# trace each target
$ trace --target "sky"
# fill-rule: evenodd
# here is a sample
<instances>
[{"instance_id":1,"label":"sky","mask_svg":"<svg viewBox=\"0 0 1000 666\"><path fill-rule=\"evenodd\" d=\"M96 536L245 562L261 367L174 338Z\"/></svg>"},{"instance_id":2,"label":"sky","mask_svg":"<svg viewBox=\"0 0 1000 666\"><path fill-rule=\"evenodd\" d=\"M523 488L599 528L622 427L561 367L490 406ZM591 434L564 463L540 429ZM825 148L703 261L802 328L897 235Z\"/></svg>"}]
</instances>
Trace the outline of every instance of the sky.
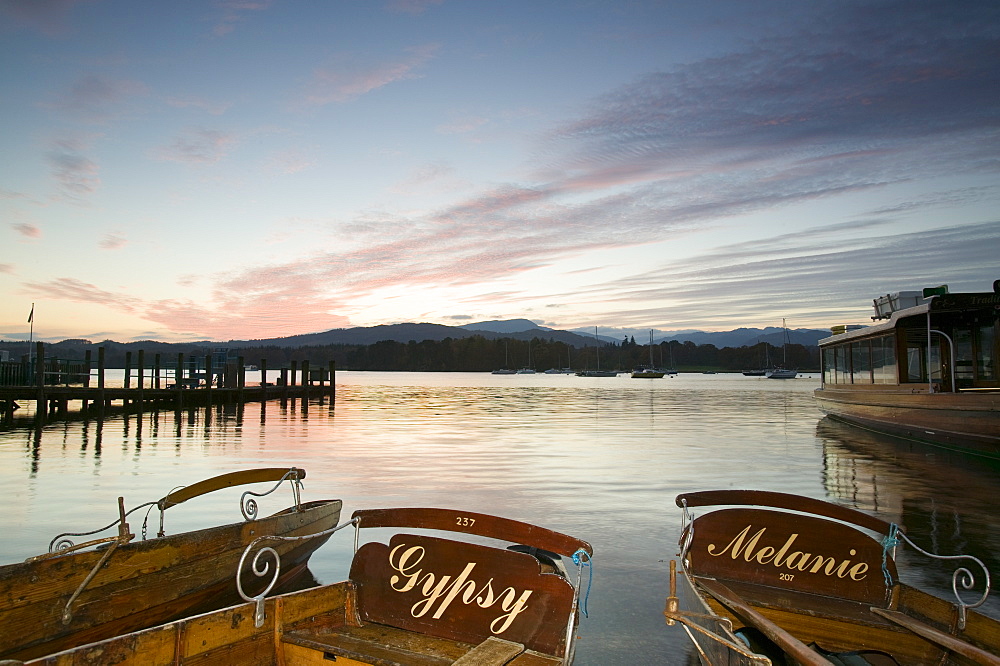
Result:
<instances>
[{"instance_id":1,"label":"sky","mask_svg":"<svg viewBox=\"0 0 1000 666\"><path fill-rule=\"evenodd\" d=\"M241 0L154 2L123 0L0 0L0 338L187 341L272 338L346 327L409 322L456 324L525 317L545 326L723 330L781 325L818 328L869 321L874 296L947 283L952 291L990 291L1000 269L1000 3L983 1L621 0Z\"/></svg>"}]
</instances>

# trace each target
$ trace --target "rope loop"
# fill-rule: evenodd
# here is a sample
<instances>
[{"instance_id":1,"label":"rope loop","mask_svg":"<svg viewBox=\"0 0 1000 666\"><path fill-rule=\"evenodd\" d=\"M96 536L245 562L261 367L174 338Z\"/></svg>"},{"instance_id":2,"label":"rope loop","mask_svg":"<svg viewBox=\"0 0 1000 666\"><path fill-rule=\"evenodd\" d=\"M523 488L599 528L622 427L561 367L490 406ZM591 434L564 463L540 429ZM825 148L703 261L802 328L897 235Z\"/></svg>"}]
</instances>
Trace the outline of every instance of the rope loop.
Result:
<instances>
[{"instance_id":1,"label":"rope loop","mask_svg":"<svg viewBox=\"0 0 1000 666\"><path fill-rule=\"evenodd\" d=\"M584 616L589 618L588 607L588 601L593 579L592 557L585 549L578 549L571 557L573 562L580 568L582 574L582 568L585 567L588 569L589 575L588 585L581 609Z\"/></svg>"},{"instance_id":2,"label":"rope loop","mask_svg":"<svg viewBox=\"0 0 1000 666\"><path fill-rule=\"evenodd\" d=\"M882 554L882 571L887 588L892 587L893 583L892 577L889 571L887 559L889 551L893 549L901 543L898 534L899 529L896 523L890 523L890 528L888 534L882 539L881 544L883 549Z\"/></svg>"}]
</instances>

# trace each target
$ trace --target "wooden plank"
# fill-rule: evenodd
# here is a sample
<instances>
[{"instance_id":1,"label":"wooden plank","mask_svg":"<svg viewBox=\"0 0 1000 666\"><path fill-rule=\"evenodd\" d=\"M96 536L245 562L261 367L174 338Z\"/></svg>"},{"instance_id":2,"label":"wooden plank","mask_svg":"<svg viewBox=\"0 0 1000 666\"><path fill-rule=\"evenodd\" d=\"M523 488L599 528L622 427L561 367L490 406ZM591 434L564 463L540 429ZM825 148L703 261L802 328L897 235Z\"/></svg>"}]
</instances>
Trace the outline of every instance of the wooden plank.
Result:
<instances>
[{"instance_id":1,"label":"wooden plank","mask_svg":"<svg viewBox=\"0 0 1000 666\"><path fill-rule=\"evenodd\" d=\"M699 585L743 620L759 630L787 654L807 666L830 666L831 662L812 650L798 639L757 611L722 583L716 581L701 579Z\"/></svg>"},{"instance_id":2,"label":"wooden plank","mask_svg":"<svg viewBox=\"0 0 1000 666\"><path fill-rule=\"evenodd\" d=\"M906 628L929 641L946 649L968 658L979 664L987 666L1000 666L1000 658L972 644L937 629L905 614L897 611L887 610L873 607L871 611Z\"/></svg>"},{"instance_id":3,"label":"wooden plank","mask_svg":"<svg viewBox=\"0 0 1000 666\"><path fill-rule=\"evenodd\" d=\"M454 662L454 666L503 666L524 651L524 645L491 636Z\"/></svg>"},{"instance_id":4,"label":"wooden plank","mask_svg":"<svg viewBox=\"0 0 1000 666\"><path fill-rule=\"evenodd\" d=\"M890 523L857 510L808 497L778 492L750 490L714 490L680 494L674 499L678 507L683 507L686 503L687 507L738 505L766 506L809 513L850 523L883 534L888 534Z\"/></svg>"},{"instance_id":5,"label":"wooden plank","mask_svg":"<svg viewBox=\"0 0 1000 666\"><path fill-rule=\"evenodd\" d=\"M262 468L258 469L238 471L213 477L179 489L170 493L159 500L158 505L162 510L179 504L198 496L226 488L243 485L266 482L276 482L282 479L290 470L294 470L299 480L304 479L306 475L305 470L297 468Z\"/></svg>"},{"instance_id":6,"label":"wooden plank","mask_svg":"<svg viewBox=\"0 0 1000 666\"><path fill-rule=\"evenodd\" d=\"M506 518L473 512L447 509L425 508L395 508L391 509L366 509L355 511L352 517L359 519L359 528L386 527L432 529L478 535L535 547L569 557L581 549L591 555L593 551L591 545L585 541L541 527Z\"/></svg>"}]
</instances>

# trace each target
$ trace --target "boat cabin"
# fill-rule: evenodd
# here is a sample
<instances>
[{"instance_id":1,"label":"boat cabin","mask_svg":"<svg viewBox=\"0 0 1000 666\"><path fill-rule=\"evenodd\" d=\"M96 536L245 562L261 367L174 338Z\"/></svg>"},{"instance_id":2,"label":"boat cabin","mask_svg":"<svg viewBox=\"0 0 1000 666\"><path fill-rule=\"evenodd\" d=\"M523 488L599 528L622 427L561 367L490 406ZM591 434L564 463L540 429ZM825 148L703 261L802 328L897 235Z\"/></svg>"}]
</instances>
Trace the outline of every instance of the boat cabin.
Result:
<instances>
[{"instance_id":1,"label":"boat cabin","mask_svg":"<svg viewBox=\"0 0 1000 666\"><path fill-rule=\"evenodd\" d=\"M892 385L931 393L1000 390L1000 371L996 362L1000 354L1000 279L994 283L994 293L948 293L947 285L916 292L901 292L874 299L875 314L872 318L876 323L870 326L833 326L833 336L820 340L824 386L851 385L857 388L867 385Z\"/></svg>"}]
</instances>

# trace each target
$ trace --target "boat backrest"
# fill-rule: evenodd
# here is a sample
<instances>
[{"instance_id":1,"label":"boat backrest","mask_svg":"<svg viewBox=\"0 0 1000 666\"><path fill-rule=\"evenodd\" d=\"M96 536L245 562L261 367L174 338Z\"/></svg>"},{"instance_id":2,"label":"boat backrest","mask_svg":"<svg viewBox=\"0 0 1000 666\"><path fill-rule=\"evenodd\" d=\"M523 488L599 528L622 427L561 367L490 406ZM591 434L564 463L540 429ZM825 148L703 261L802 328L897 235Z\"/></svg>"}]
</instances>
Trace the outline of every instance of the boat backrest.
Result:
<instances>
[{"instance_id":1,"label":"boat backrest","mask_svg":"<svg viewBox=\"0 0 1000 666\"><path fill-rule=\"evenodd\" d=\"M352 563L350 577L357 587L358 613L363 620L476 645L492 636L523 644L526 648L550 654L560 654L565 650L566 631L575 609L573 585L556 573L543 573L540 561L525 553L429 536L398 533L392 536L388 545L377 542L366 543L357 552Z\"/></svg>"},{"instance_id":2,"label":"boat backrest","mask_svg":"<svg viewBox=\"0 0 1000 666\"><path fill-rule=\"evenodd\" d=\"M682 541L688 571L695 575L820 595L884 607L889 604L893 587L898 583L897 572L890 548L853 526L861 526L878 531L882 525L889 534L890 524L857 511L816 500L778 493L751 491L715 491L677 496L680 506L735 505L739 508L718 509L695 518L685 529ZM769 508L739 507L740 504L763 504Z\"/></svg>"},{"instance_id":3,"label":"boat backrest","mask_svg":"<svg viewBox=\"0 0 1000 666\"><path fill-rule=\"evenodd\" d=\"M307 474L303 468L264 468L238 471L220 475L180 488L169 493L158 501L157 505L161 511L196 497L222 489L243 485L267 482L276 482L288 478L295 480L303 480Z\"/></svg>"},{"instance_id":4,"label":"boat backrest","mask_svg":"<svg viewBox=\"0 0 1000 666\"><path fill-rule=\"evenodd\" d=\"M581 549L592 556L592 546L585 541L538 526L506 518L473 512L433 508L390 508L386 509L364 509L355 511L352 515L359 529L380 527L420 529L429 529L477 535L549 551L564 556L571 556Z\"/></svg>"}]
</instances>

